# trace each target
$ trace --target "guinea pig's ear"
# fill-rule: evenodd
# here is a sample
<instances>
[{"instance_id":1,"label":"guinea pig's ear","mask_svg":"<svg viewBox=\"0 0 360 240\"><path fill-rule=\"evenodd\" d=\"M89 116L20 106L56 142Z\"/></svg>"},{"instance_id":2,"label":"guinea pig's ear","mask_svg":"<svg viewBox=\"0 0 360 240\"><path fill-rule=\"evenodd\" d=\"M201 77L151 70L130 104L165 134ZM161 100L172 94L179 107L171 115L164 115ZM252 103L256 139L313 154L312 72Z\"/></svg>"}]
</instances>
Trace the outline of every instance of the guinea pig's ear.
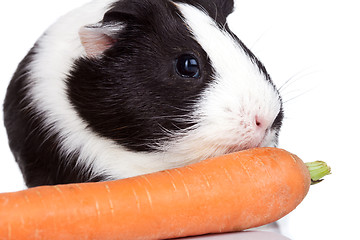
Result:
<instances>
[{"instance_id":1,"label":"guinea pig's ear","mask_svg":"<svg viewBox=\"0 0 360 240\"><path fill-rule=\"evenodd\" d=\"M221 8L222 14L223 14L225 18L230 14L233 12L234 8L234 1L232 0L217 0L217 5L220 10Z\"/></svg>"},{"instance_id":2,"label":"guinea pig's ear","mask_svg":"<svg viewBox=\"0 0 360 240\"><path fill-rule=\"evenodd\" d=\"M88 57L96 57L100 56L103 52L111 47L116 41L116 37L119 32L124 28L124 24L118 22L116 23L112 22L112 23L102 23L97 24L84 26L80 28L79 33L80 38L82 46L83 46Z\"/></svg>"},{"instance_id":3,"label":"guinea pig's ear","mask_svg":"<svg viewBox=\"0 0 360 240\"><path fill-rule=\"evenodd\" d=\"M116 41L118 34L124 29L126 24L139 18L139 15L143 15L145 11L146 7L142 0L141 1L131 0L123 0L113 5L104 15L102 20L97 24L85 26L80 29L79 32L81 42L86 52L89 57L96 57L100 56L103 52L111 47Z\"/></svg>"}]
</instances>

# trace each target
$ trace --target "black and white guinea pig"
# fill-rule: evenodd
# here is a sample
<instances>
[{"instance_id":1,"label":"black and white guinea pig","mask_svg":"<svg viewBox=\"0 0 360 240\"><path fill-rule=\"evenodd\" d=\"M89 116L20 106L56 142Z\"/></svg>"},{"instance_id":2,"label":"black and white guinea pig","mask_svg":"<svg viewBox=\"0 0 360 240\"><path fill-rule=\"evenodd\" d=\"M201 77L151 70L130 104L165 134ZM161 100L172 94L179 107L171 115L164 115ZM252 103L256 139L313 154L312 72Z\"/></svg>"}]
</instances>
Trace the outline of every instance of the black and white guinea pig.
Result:
<instances>
[{"instance_id":1,"label":"black and white guinea pig","mask_svg":"<svg viewBox=\"0 0 360 240\"><path fill-rule=\"evenodd\" d=\"M30 187L42 185L118 179L186 165L214 156L254 147L276 146L283 117L282 102L279 93L262 64L228 27L226 18L234 10L233 0L95 0L62 17L46 31L19 65L9 86L4 105L4 116L11 149L22 171L26 184Z\"/></svg>"}]
</instances>

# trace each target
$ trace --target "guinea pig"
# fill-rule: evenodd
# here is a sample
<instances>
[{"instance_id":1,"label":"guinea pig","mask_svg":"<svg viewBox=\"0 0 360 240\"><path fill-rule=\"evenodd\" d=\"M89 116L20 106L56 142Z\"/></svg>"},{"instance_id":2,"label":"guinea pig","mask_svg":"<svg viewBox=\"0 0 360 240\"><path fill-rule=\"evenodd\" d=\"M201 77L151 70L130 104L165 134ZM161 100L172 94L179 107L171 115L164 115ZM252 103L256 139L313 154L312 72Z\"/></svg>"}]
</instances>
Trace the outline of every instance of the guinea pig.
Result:
<instances>
[{"instance_id":1,"label":"guinea pig","mask_svg":"<svg viewBox=\"0 0 360 240\"><path fill-rule=\"evenodd\" d=\"M235 34L229 29L227 18L234 8L234 0L95 0L61 17L43 34L19 65L9 85L4 104L4 120L8 135L10 147L24 177L27 187L79 182L114 180L184 166L211 157L255 147L276 147L283 118L282 100L278 91L263 65Z\"/></svg>"}]
</instances>

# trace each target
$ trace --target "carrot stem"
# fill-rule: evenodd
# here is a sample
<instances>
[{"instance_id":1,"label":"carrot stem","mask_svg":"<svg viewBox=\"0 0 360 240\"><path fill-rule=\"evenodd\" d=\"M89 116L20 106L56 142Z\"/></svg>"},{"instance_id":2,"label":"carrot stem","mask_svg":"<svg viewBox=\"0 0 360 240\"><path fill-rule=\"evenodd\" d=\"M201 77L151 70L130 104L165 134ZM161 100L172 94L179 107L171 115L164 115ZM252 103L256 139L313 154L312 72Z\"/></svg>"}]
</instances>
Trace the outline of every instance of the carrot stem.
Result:
<instances>
[{"instance_id":1,"label":"carrot stem","mask_svg":"<svg viewBox=\"0 0 360 240\"><path fill-rule=\"evenodd\" d=\"M331 169L325 162L321 161L313 161L315 162L311 162L305 163L310 173L311 179L311 184L313 185L318 183L322 181L324 176L331 174Z\"/></svg>"}]
</instances>

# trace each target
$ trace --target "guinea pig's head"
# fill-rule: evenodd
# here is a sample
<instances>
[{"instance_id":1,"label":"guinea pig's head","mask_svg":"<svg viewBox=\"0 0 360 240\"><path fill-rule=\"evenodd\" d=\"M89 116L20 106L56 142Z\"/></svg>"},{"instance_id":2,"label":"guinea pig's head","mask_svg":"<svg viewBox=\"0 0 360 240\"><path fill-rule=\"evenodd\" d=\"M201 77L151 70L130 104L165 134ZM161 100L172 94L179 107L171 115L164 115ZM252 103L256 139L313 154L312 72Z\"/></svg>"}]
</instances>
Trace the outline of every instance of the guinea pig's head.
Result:
<instances>
[{"instance_id":1,"label":"guinea pig's head","mask_svg":"<svg viewBox=\"0 0 360 240\"><path fill-rule=\"evenodd\" d=\"M276 146L283 115L281 98L264 67L243 43L229 30L226 19L233 9L233 0L194 0L190 1L172 0L124 0L114 3L104 16L101 22L83 27L79 33L86 54L77 60L67 82L69 99L82 119L87 123L89 128L100 136L114 141L129 151L147 154L155 153L166 155L175 166L197 161L208 157L254 147Z\"/></svg>"}]
</instances>

